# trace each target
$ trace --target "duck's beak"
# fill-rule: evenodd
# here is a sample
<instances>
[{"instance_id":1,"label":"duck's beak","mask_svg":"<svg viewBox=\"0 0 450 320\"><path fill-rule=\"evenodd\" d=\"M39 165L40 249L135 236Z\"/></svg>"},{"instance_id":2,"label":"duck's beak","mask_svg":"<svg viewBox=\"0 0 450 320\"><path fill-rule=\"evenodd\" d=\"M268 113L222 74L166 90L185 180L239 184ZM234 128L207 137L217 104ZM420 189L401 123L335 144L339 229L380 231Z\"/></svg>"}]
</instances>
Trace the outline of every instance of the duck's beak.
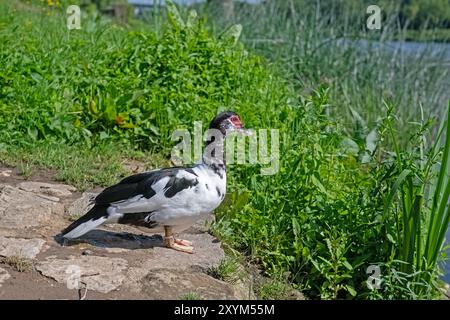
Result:
<instances>
[{"instance_id":1,"label":"duck's beak","mask_svg":"<svg viewBox=\"0 0 450 320\"><path fill-rule=\"evenodd\" d=\"M228 129L227 130L227 135L230 134L234 134L248 136L252 136L254 135L253 130L248 129L242 126L240 127L233 126L232 128Z\"/></svg>"},{"instance_id":2,"label":"duck's beak","mask_svg":"<svg viewBox=\"0 0 450 320\"><path fill-rule=\"evenodd\" d=\"M243 125L241 128L237 129L237 132L244 135L248 136L252 136L254 134L253 131L253 130L245 128Z\"/></svg>"},{"instance_id":3,"label":"duck's beak","mask_svg":"<svg viewBox=\"0 0 450 320\"><path fill-rule=\"evenodd\" d=\"M230 133L233 132L237 134L241 134L247 136L251 136L254 134L252 130L245 128L243 124L239 121L233 121L235 122L230 121L229 124L228 129Z\"/></svg>"}]
</instances>

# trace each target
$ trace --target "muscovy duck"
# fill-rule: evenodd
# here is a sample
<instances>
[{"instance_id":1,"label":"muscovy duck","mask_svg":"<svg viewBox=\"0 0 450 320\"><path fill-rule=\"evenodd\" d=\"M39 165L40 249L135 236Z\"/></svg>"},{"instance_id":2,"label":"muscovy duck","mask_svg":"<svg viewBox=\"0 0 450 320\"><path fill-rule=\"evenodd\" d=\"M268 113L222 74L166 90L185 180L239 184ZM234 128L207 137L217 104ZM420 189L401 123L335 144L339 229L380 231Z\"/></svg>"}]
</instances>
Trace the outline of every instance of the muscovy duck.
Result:
<instances>
[{"instance_id":1,"label":"muscovy duck","mask_svg":"<svg viewBox=\"0 0 450 320\"><path fill-rule=\"evenodd\" d=\"M154 170L129 176L118 183L103 190L94 200L95 205L84 215L61 232L63 238L68 239L78 238L93 229L105 223L116 223L148 228L151 233L164 233L164 245L169 248L193 254L193 247L190 241L174 238L173 234L185 230L197 221L217 208L223 200L226 192L226 168L223 153L223 141L227 134L234 131L247 132L237 114L230 111L219 113L212 121L209 128L218 130L214 140L211 136L206 144L202 159L198 164L187 167L173 167ZM214 154L217 150L222 151L220 155Z\"/></svg>"}]
</instances>

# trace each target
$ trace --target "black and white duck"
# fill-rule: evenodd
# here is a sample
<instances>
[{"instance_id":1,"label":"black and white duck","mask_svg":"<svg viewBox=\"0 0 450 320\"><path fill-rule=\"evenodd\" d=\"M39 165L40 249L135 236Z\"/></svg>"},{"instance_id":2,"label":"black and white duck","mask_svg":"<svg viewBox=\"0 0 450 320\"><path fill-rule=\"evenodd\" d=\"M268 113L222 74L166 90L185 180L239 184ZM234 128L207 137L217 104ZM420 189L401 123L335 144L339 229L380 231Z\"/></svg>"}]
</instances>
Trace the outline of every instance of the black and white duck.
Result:
<instances>
[{"instance_id":1,"label":"black and white duck","mask_svg":"<svg viewBox=\"0 0 450 320\"><path fill-rule=\"evenodd\" d=\"M117 184L109 187L102 191L94 200L95 205L83 216L62 231L62 237L66 239L78 238L97 227L106 223L117 223L143 227L151 233L164 233L164 245L169 248L193 254L193 247L190 241L175 238L173 233L178 233L188 228L201 218L215 210L223 200L226 192L226 167L223 152L223 139L231 132L246 131L238 115L230 111L219 113L212 121L208 129L216 129L216 136L208 140L201 161L193 166L163 168L133 175L122 180ZM216 148L211 148L213 142ZM214 151L221 150L218 154Z\"/></svg>"}]
</instances>

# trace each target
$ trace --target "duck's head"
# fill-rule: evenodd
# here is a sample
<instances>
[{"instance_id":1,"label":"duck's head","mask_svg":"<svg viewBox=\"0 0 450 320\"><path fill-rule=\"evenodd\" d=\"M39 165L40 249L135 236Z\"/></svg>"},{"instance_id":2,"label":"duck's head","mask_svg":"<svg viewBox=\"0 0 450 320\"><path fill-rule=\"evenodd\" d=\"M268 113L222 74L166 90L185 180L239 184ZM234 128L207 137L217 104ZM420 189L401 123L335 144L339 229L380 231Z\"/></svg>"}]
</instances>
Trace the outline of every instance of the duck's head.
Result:
<instances>
[{"instance_id":1,"label":"duck's head","mask_svg":"<svg viewBox=\"0 0 450 320\"><path fill-rule=\"evenodd\" d=\"M238 114L232 111L226 111L218 114L212 121L208 129L217 129L225 136L230 133L235 132L246 134L250 134L250 131L245 128Z\"/></svg>"}]
</instances>

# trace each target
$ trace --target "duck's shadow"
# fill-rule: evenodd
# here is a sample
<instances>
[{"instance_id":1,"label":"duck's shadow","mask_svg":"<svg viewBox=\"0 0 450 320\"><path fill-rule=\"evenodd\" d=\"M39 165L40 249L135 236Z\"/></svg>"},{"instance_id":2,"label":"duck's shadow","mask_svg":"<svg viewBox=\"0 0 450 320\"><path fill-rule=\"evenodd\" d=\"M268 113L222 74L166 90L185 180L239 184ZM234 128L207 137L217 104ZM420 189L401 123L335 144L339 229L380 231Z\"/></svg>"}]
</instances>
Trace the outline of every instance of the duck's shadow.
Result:
<instances>
[{"instance_id":1,"label":"duck's shadow","mask_svg":"<svg viewBox=\"0 0 450 320\"><path fill-rule=\"evenodd\" d=\"M76 239L70 240L62 238L60 234L54 237L55 241L61 245L66 246L76 245L82 243L87 243L93 246L103 248L118 248L135 250L133 249L147 249L155 247L163 247L163 239L161 235L152 235L150 236L142 234L134 234L125 232L121 233L103 230L92 230L81 237Z\"/></svg>"}]
</instances>

